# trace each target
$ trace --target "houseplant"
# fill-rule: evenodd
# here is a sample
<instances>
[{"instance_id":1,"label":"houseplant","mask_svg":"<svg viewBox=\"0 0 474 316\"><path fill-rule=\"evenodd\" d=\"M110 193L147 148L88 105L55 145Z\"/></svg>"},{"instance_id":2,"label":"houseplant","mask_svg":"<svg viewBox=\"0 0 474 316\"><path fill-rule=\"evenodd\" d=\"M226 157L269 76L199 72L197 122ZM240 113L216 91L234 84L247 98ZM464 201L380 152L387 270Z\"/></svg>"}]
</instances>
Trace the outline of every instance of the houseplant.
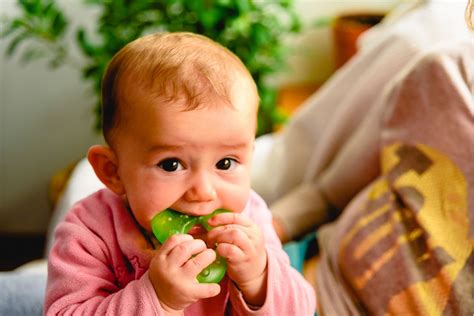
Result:
<instances>
[{"instance_id":1,"label":"houseplant","mask_svg":"<svg viewBox=\"0 0 474 316\"><path fill-rule=\"evenodd\" d=\"M20 53L22 61L26 62L41 58L47 58L51 68L67 65L74 65L79 67L85 80L90 83L97 97L95 108L96 120L95 128L100 131L100 82L108 61L124 45L140 36L157 30L168 31L188 31L204 34L227 47L239 56L249 70L257 84L261 100L258 118L258 136L270 132L274 125L282 122L286 117L276 108L276 89L266 82L267 77L284 68L288 50L283 43L283 37L289 33L299 31L300 20L293 10L293 0L265 1L241 0L202 0L198 1L176 0L161 0L157 1L143 0L84 0L86 5L99 7L101 12L96 22L96 31L90 35L83 26L72 31L86 63L78 63L71 60L71 48L67 41L69 19L61 8L58 0L17 0L20 10L19 16L5 18L1 36L10 41L6 53L9 57Z\"/></svg>"}]
</instances>

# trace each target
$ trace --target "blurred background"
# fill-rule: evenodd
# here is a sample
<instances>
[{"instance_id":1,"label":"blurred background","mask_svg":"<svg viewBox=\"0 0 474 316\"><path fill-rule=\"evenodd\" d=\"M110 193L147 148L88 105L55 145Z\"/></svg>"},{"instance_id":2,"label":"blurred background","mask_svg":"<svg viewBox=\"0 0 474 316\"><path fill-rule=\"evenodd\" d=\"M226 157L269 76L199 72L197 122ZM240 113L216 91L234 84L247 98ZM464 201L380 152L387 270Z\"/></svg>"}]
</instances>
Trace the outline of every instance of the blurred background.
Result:
<instances>
[{"instance_id":1,"label":"blurred background","mask_svg":"<svg viewBox=\"0 0 474 316\"><path fill-rule=\"evenodd\" d=\"M262 1L215 0L219 8L205 7L214 1L160 1L156 8L165 8L167 17L157 9L138 14L142 8L149 8L150 1L126 1L70 0L40 1L0 0L1 29L0 52L0 270L7 270L31 259L43 255L45 235L56 201L69 172L76 162L85 156L89 145L102 142L102 138L96 127L99 119L97 112L98 81L109 56L126 42L141 33L165 29L177 30L184 25L187 30L201 31L233 49L247 63L259 86L264 104L261 110L259 135L277 130L284 126L284 122L305 98L316 91L355 51L356 37L403 1L399 0L336 1L326 0ZM149 26L144 30L133 30L134 23L119 22L133 13ZM359 14L349 19L349 30L342 22L341 16ZM162 19L164 25L154 25L152 19ZM259 52L249 51L245 46L261 48ZM127 7L127 3L135 3L135 7ZM178 20L184 16L189 17L187 21ZM196 28L187 23L195 22Z\"/></svg>"}]
</instances>

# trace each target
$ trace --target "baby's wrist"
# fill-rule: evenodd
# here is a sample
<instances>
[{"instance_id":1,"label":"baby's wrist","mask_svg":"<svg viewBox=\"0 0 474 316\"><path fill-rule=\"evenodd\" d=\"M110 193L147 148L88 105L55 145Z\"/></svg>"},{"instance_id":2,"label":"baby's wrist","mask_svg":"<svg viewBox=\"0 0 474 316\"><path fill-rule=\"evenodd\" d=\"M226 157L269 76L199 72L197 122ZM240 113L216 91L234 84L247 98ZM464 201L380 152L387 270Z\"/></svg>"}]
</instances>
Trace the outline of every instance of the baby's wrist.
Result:
<instances>
[{"instance_id":1,"label":"baby's wrist","mask_svg":"<svg viewBox=\"0 0 474 316\"><path fill-rule=\"evenodd\" d=\"M161 307L164 312L164 315L171 316L178 316L184 315L184 311L182 310L177 310L171 307L171 306L164 302L163 297L159 294L163 291L157 285L156 287L153 281L152 274L151 270L148 274L151 283L154 289L155 293L156 296Z\"/></svg>"},{"instance_id":2,"label":"baby's wrist","mask_svg":"<svg viewBox=\"0 0 474 316\"><path fill-rule=\"evenodd\" d=\"M164 312L164 315L169 316L180 316L184 315L184 311L182 310L176 310L172 308L165 303L163 301L159 300L161 306Z\"/></svg>"},{"instance_id":3,"label":"baby's wrist","mask_svg":"<svg viewBox=\"0 0 474 316\"><path fill-rule=\"evenodd\" d=\"M257 278L245 283L241 284L236 284L237 287L241 292L246 303L254 309L263 305L265 301L266 297L267 287L267 270L266 267L262 274Z\"/></svg>"}]
</instances>

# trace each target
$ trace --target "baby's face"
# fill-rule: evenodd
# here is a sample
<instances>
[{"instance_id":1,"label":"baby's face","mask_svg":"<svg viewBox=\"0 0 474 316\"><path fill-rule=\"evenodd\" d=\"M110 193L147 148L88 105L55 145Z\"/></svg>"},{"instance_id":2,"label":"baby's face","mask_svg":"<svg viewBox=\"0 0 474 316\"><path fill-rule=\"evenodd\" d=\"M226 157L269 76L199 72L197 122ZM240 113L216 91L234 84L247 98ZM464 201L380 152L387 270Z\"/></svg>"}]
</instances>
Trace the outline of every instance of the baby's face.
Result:
<instances>
[{"instance_id":1,"label":"baby's face","mask_svg":"<svg viewBox=\"0 0 474 316\"><path fill-rule=\"evenodd\" d=\"M152 104L139 98L135 99L132 108L122 111L117 141L114 147L118 160L118 172L126 193L126 198L139 224L150 232L150 222L154 215L167 208L171 208L182 213L195 216L206 215L218 208L223 208L238 212L244 210L250 191L250 166L252 155L256 122L256 101L252 98L244 98L234 103L235 109L225 105L217 106L211 105L188 111L183 111L183 106L170 104Z\"/></svg>"}]
</instances>

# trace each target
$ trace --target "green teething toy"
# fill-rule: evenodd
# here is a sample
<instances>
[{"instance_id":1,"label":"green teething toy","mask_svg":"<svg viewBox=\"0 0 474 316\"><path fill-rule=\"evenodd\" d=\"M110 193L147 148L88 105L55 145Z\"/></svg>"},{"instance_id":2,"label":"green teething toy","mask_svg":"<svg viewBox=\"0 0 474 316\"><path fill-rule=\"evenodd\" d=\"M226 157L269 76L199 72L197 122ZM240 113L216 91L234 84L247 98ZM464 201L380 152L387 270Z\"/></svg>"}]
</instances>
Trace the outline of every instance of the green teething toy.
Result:
<instances>
[{"instance_id":1,"label":"green teething toy","mask_svg":"<svg viewBox=\"0 0 474 316\"><path fill-rule=\"evenodd\" d=\"M208 224L208 220L214 215L230 211L223 209L218 209L206 216L191 216L177 212L171 209L166 209L154 216L151 222L152 230L158 241L162 244L171 236L177 234L186 234L194 225L199 224L204 227L209 232L213 227ZM224 276L226 272L226 262L222 257L217 256L216 260L203 270L197 277L198 283L218 283Z\"/></svg>"}]
</instances>

